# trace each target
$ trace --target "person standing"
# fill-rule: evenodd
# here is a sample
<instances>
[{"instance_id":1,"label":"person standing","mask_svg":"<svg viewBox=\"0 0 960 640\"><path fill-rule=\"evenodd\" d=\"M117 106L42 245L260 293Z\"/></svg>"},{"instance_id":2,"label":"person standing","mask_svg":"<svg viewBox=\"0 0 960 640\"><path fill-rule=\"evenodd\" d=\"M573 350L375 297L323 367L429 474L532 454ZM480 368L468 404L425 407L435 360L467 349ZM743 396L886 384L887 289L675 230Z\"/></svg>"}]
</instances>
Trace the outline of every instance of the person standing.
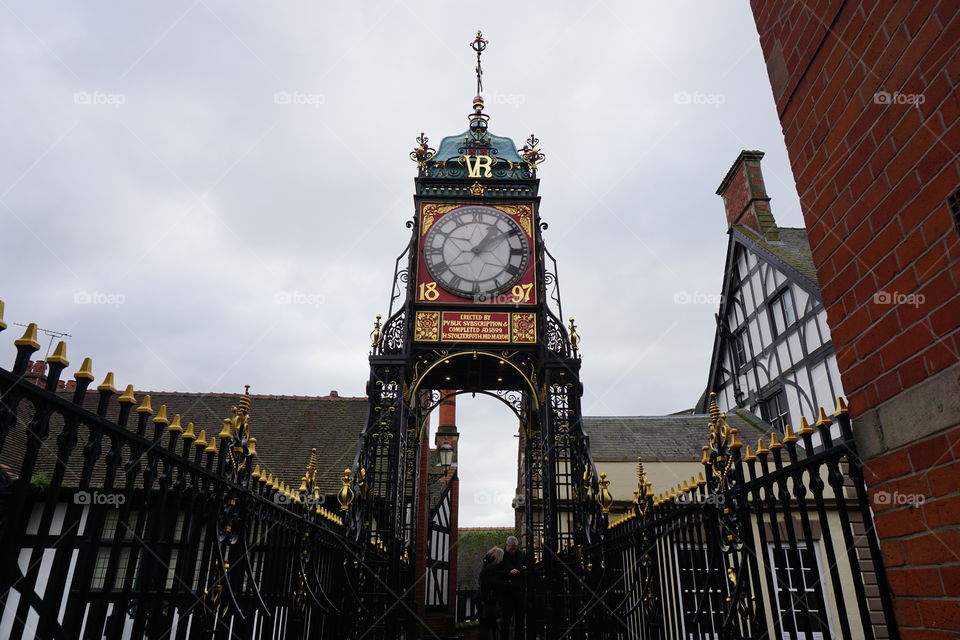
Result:
<instances>
[{"instance_id":1,"label":"person standing","mask_svg":"<svg viewBox=\"0 0 960 640\"><path fill-rule=\"evenodd\" d=\"M509 536L506 541L502 560L499 564L501 574L505 577L507 584L501 600L501 640L509 640L511 626L513 626L515 639L519 640L523 637L525 605L524 596L524 582L526 566L524 552L518 548L518 539L514 536Z\"/></svg>"},{"instance_id":2,"label":"person standing","mask_svg":"<svg viewBox=\"0 0 960 640\"><path fill-rule=\"evenodd\" d=\"M509 582L500 566L504 556L504 550L498 547L492 547L483 558L483 564L479 576L479 608L480 636L481 640L497 640L499 636L497 625L497 619L500 615L500 604Z\"/></svg>"}]
</instances>

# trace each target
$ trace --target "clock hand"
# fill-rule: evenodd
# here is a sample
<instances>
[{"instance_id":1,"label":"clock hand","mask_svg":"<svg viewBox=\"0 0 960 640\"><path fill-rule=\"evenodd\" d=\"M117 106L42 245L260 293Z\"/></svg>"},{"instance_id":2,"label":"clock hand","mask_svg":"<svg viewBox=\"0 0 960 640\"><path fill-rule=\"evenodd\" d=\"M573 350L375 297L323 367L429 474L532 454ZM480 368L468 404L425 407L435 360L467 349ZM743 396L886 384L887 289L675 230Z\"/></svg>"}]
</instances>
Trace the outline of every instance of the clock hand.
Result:
<instances>
[{"instance_id":1,"label":"clock hand","mask_svg":"<svg viewBox=\"0 0 960 640\"><path fill-rule=\"evenodd\" d=\"M474 253L478 253L488 251L491 246L498 246L509 234L509 230L495 235L488 233L488 235L472 249ZM491 229L495 229L492 226Z\"/></svg>"}]
</instances>

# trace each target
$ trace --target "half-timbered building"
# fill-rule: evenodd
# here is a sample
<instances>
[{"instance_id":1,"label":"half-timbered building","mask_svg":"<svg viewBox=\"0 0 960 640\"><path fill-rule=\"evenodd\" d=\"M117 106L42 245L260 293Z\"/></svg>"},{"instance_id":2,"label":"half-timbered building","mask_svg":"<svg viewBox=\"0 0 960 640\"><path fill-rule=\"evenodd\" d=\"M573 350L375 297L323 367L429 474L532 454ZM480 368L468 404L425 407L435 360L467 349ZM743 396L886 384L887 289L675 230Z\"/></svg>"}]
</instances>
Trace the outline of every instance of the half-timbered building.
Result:
<instances>
[{"instance_id":1,"label":"half-timbered building","mask_svg":"<svg viewBox=\"0 0 960 640\"><path fill-rule=\"evenodd\" d=\"M760 166L763 153L758 151L742 151L716 191L723 199L729 225L727 254L723 274L720 305L707 385L708 391L716 391L721 411L728 412L735 408L746 408L780 431L787 425L797 426L802 415L816 415L818 407L832 405L834 398L843 395L829 328L805 229L778 227L771 210ZM698 410L706 410L705 395Z\"/></svg>"}]
</instances>

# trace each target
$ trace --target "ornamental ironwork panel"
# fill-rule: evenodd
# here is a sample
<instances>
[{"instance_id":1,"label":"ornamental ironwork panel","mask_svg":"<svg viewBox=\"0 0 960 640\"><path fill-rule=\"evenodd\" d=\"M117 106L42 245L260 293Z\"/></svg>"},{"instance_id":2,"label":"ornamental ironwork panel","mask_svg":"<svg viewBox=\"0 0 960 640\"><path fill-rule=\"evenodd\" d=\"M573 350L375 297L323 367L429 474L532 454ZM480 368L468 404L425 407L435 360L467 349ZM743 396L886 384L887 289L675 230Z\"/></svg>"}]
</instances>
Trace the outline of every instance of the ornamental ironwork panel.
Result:
<instances>
[{"instance_id":1,"label":"ornamental ironwork panel","mask_svg":"<svg viewBox=\"0 0 960 640\"><path fill-rule=\"evenodd\" d=\"M3 556L0 560L0 636L7 638L179 638L274 637L277 632L289 638L344 637L345 624L356 611L356 574L343 568L361 555L358 546L345 537L342 515L324 507L315 483L316 457L311 456L299 489L261 471L250 426L251 397L246 392L219 432L202 430L167 413L165 405L154 410L150 397L136 398L131 384L118 396L111 372L94 391L90 359L74 374L73 393L56 393L68 364L64 342L48 360L44 388L24 378L31 356L40 348L32 324L16 343L17 357L11 370L0 368L0 510Z\"/></svg>"},{"instance_id":2,"label":"ornamental ironwork panel","mask_svg":"<svg viewBox=\"0 0 960 640\"><path fill-rule=\"evenodd\" d=\"M602 567L597 576L596 599L587 606L610 613L598 618L597 637L658 639L677 638L751 639L756 638L899 638L877 539L845 404L840 400L834 418L841 434L838 440L831 438L831 421L822 408L813 427L804 418L796 432L790 426L746 446L718 409L714 394L702 457L703 472L656 496L640 461L633 508L612 521L604 541L589 551ZM823 445L814 448L814 434L821 436Z\"/></svg>"}]
</instances>

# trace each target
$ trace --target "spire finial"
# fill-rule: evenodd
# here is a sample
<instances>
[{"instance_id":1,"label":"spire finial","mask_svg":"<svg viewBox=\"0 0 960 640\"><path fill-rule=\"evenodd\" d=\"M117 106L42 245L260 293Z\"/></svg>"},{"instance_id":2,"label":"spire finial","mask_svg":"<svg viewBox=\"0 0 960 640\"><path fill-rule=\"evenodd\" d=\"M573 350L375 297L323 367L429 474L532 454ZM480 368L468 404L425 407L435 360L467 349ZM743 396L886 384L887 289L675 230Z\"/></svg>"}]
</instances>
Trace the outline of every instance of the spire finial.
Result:
<instances>
[{"instance_id":1,"label":"spire finial","mask_svg":"<svg viewBox=\"0 0 960 640\"><path fill-rule=\"evenodd\" d=\"M476 52L477 56L476 74L477 76L477 88L476 95L479 96L482 92L482 78L481 55L486 48L488 43L488 41L482 38L482 32L478 30L474 41L470 43L470 47Z\"/></svg>"}]
</instances>

